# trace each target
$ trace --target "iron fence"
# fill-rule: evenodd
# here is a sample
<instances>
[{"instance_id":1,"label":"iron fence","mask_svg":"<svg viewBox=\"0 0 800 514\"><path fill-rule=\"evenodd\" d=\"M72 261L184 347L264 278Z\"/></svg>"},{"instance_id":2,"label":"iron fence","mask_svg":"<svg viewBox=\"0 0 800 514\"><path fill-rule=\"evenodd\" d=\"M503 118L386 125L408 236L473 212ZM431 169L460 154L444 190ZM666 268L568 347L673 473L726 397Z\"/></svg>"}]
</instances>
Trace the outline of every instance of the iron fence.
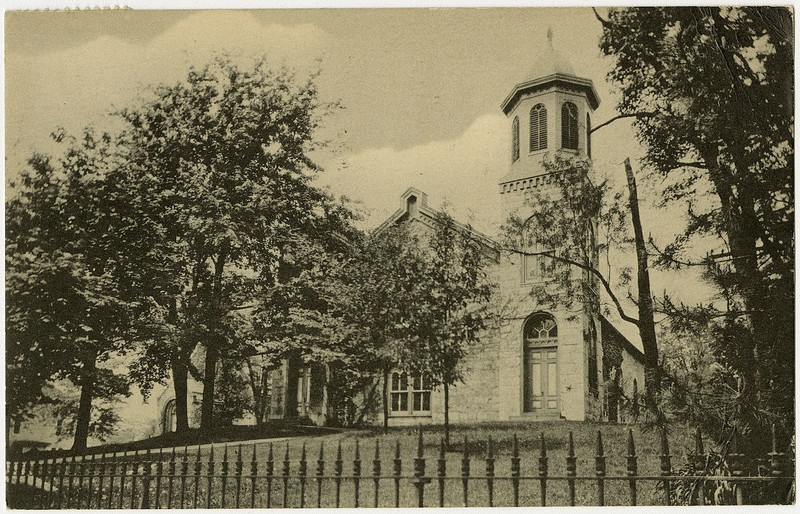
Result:
<instances>
[{"instance_id":1,"label":"iron fence","mask_svg":"<svg viewBox=\"0 0 800 514\"><path fill-rule=\"evenodd\" d=\"M399 441L391 446L387 460L383 456L380 438L369 449L372 458L361 459L365 450L358 439L346 461L339 439L331 466L322 442L312 456L304 443L293 461L288 442L281 457L274 444L214 447L177 448L107 454L59 457L52 453L7 462L7 486L9 507L56 508L203 508L342 507L507 506L562 504L568 505L647 504L701 504L731 502L785 503L794 499L786 494L794 488L794 457L778 451L773 430L772 451L759 459L749 459L732 451L725 456L725 473L709 463L719 461L718 455L705 452L699 431L695 436L695 451L687 456L687 464L674 471L666 433L662 431L656 469L642 469L632 430L628 432L626 454L616 456L605 453L602 433L598 431L593 454L581 456L587 465L580 475L572 431L565 440L566 454L555 470L543 432L526 459L515 434L511 440L510 457L502 458L491 438L481 443L482 455L476 455L465 437L461 452L448 452L441 440L435 456L426 455L423 430L418 430L414 458L405 458ZM759 494L749 499L748 490ZM614 459L615 465L610 468L607 460Z\"/></svg>"}]
</instances>

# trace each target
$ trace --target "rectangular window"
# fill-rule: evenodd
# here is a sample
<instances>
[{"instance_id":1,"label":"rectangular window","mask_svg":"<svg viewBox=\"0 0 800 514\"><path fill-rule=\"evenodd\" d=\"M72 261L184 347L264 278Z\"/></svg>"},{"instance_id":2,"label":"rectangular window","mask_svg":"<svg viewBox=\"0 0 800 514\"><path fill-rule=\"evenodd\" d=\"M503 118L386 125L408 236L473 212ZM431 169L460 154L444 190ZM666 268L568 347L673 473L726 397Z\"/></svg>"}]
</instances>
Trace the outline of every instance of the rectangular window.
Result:
<instances>
[{"instance_id":1,"label":"rectangular window","mask_svg":"<svg viewBox=\"0 0 800 514\"><path fill-rule=\"evenodd\" d=\"M398 416L410 415L413 416L417 415L422 416L430 415L431 393L431 387L429 378L420 374L410 375L396 372L391 374L390 385L390 405L391 415Z\"/></svg>"},{"instance_id":2,"label":"rectangular window","mask_svg":"<svg viewBox=\"0 0 800 514\"><path fill-rule=\"evenodd\" d=\"M524 278L525 282L536 282L546 280L552 278L555 270L555 261L551 256L555 255L554 250L545 251L540 254L541 250L536 249L532 250L538 254L535 255L526 255L524 263Z\"/></svg>"}]
</instances>

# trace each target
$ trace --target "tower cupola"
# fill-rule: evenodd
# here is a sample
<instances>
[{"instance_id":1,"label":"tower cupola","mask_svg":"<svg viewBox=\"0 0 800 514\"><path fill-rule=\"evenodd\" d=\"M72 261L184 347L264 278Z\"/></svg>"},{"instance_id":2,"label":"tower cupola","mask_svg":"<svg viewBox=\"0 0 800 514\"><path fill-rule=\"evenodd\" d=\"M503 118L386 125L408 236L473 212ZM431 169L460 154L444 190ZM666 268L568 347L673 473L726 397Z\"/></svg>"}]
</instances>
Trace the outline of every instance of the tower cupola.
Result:
<instances>
[{"instance_id":1,"label":"tower cupola","mask_svg":"<svg viewBox=\"0 0 800 514\"><path fill-rule=\"evenodd\" d=\"M509 173L501 180L501 193L505 184L546 174L541 163L547 154L563 153L569 156L591 157L591 114L599 105L598 95L591 80L578 75L567 57L554 48L552 30L548 29L546 43L526 75L512 90L500 106L509 120L511 140Z\"/></svg>"}]
</instances>

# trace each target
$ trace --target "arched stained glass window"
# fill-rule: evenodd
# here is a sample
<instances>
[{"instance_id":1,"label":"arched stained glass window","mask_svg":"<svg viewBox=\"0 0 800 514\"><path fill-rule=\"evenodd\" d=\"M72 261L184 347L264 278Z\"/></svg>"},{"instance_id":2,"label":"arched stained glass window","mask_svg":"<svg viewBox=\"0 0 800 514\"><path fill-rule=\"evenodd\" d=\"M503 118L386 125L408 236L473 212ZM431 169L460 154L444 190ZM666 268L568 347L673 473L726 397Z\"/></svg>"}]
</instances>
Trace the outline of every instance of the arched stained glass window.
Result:
<instances>
[{"instance_id":1,"label":"arched stained glass window","mask_svg":"<svg viewBox=\"0 0 800 514\"><path fill-rule=\"evenodd\" d=\"M537 313L530 317L527 321L524 328L524 339L529 342L551 342L557 339L558 335L557 325L555 320L552 315L545 313Z\"/></svg>"},{"instance_id":2,"label":"arched stained glass window","mask_svg":"<svg viewBox=\"0 0 800 514\"><path fill-rule=\"evenodd\" d=\"M578 111L576 105L570 102L565 102L562 106L561 120L562 122L562 148L577 150L578 148Z\"/></svg>"},{"instance_id":3,"label":"arched stained glass window","mask_svg":"<svg viewBox=\"0 0 800 514\"><path fill-rule=\"evenodd\" d=\"M520 153L519 128L519 118L515 117L512 123L512 163L519 159Z\"/></svg>"},{"instance_id":4,"label":"arched stained glass window","mask_svg":"<svg viewBox=\"0 0 800 514\"><path fill-rule=\"evenodd\" d=\"M532 152L542 150L547 148L547 111L543 104L537 104L530 110L530 151Z\"/></svg>"}]
</instances>

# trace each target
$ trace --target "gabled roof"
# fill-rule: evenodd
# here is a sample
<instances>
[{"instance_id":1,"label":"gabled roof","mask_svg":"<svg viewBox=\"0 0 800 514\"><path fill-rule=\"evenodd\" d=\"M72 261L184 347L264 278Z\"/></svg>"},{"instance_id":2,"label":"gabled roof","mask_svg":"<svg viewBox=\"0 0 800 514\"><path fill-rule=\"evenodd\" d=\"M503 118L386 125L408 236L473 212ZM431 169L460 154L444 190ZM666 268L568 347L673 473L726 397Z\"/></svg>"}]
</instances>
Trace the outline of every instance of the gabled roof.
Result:
<instances>
[{"instance_id":1,"label":"gabled roof","mask_svg":"<svg viewBox=\"0 0 800 514\"><path fill-rule=\"evenodd\" d=\"M395 224L412 220L418 220L431 228L439 212L429 207L427 201L427 194L416 188L410 187L401 195L402 201L401 208L398 209L373 231L373 233L378 233ZM453 219L455 226L467 233L476 240L499 255L498 244L493 240L487 236L469 226L459 222Z\"/></svg>"},{"instance_id":2,"label":"gabled roof","mask_svg":"<svg viewBox=\"0 0 800 514\"><path fill-rule=\"evenodd\" d=\"M601 315L601 330L602 338L610 337L619 341L623 348L632 358L643 365L645 362L645 357L642 351L631 343L604 315Z\"/></svg>"}]
</instances>

